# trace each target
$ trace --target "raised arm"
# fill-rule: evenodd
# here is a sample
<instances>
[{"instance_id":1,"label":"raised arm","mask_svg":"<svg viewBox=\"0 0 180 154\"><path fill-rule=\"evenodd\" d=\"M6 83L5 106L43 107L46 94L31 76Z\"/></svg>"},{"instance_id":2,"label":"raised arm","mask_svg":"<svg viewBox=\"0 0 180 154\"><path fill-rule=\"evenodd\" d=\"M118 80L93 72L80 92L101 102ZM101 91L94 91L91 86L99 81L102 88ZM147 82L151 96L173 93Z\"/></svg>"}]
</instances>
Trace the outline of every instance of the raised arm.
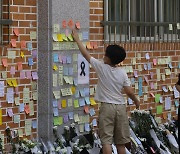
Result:
<instances>
[{"instance_id":1,"label":"raised arm","mask_svg":"<svg viewBox=\"0 0 180 154\"><path fill-rule=\"evenodd\" d=\"M133 91L131 87L129 86L124 86L124 91L128 96L129 97L133 100L135 104L137 109L139 108L140 103L136 96L135 96Z\"/></svg>"},{"instance_id":2,"label":"raised arm","mask_svg":"<svg viewBox=\"0 0 180 154\"><path fill-rule=\"evenodd\" d=\"M90 60L91 56L82 43L79 38L78 33L74 30L72 30L72 35L74 39L74 40L77 44L81 53L85 59L89 62L90 62Z\"/></svg>"}]
</instances>

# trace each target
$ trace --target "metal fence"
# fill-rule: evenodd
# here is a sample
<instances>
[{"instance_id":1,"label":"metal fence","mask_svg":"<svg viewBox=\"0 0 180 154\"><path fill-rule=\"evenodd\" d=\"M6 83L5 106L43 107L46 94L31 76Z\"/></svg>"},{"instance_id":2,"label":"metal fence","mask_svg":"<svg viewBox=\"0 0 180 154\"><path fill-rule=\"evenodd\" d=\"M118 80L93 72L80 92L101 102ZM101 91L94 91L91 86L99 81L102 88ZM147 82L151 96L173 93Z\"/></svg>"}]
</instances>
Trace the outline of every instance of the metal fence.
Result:
<instances>
[{"instance_id":1,"label":"metal fence","mask_svg":"<svg viewBox=\"0 0 180 154\"><path fill-rule=\"evenodd\" d=\"M176 42L180 41L180 0L113 0L115 1L108 0L104 0L104 21L101 22L104 26L104 32L105 42L111 43L115 42Z\"/></svg>"},{"instance_id":2,"label":"metal fence","mask_svg":"<svg viewBox=\"0 0 180 154\"><path fill-rule=\"evenodd\" d=\"M10 5L9 1L6 1L6 4L4 4L5 1L4 0L0 0L0 43L1 45L5 43L5 42L8 43L9 43L10 34L9 31L9 27L12 23L12 20L9 19L10 13ZM3 39L4 37L3 38L4 34L4 29L5 27L8 31L8 34L5 35L9 35L8 36L6 40ZM4 19L4 15L7 14L7 15ZM6 10L7 12L4 11Z\"/></svg>"}]
</instances>

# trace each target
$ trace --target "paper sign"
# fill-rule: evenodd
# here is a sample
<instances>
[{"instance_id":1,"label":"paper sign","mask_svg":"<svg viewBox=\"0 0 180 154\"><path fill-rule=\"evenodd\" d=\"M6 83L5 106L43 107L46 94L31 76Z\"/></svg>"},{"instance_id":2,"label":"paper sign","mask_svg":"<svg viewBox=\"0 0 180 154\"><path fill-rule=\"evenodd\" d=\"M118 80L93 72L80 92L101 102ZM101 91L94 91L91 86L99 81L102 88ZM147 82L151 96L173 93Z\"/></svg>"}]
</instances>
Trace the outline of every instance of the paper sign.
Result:
<instances>
[{"instance_id":1,"label":"paper sign","mask_svg":"<svg viewBox=\"0 0 180 154\"><path fill-rule=\"evenodd\" d=\"M31 135L32 131L31 133L32 120L30 119L26 119L25 122L25 135L27 136Z\"/></svg>"}]
</instances>

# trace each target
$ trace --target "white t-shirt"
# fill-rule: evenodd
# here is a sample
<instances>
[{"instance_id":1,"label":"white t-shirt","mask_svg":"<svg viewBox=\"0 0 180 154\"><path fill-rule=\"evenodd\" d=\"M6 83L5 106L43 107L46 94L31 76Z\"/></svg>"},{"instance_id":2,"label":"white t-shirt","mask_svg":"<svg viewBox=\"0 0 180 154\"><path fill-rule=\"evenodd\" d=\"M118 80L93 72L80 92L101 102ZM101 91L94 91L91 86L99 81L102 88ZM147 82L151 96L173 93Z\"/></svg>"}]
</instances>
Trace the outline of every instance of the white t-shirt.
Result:
<instances>
[{"instance_id":1,"label":"white t-shirt","mask_svg":"<svg viewBox=\"0 0 180 154\"><path fill-rule=\"evenodd\" d=\"M119 67L111 67L111 66L100 61L92 57L91 56L90 62L92 66L95 70L98 76L98 80L96 92L95 96L95 100L102 102L117 104L125 104L125 101L122 92L123 87L126 86L130 86L130 82L126 73L125 70Z\"/></svg>"}]
</instances>

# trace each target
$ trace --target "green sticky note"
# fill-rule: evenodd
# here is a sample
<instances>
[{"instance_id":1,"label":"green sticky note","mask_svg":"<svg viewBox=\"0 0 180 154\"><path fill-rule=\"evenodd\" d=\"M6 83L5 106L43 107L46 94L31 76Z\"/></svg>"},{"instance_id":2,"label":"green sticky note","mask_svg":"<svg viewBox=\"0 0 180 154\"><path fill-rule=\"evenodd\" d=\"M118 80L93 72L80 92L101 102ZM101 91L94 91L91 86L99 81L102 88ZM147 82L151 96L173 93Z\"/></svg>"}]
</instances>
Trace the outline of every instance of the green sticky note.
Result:
<instances>
[{"instance_id":1,"label":"green sticky note","mask_svg":"<svg viewBox=\"0 0 180 154\"><path fill-rule=\"evenodd\" d=\"M161 114L163 110L163 106L161 105L160 105L156 107L156 110L157 114Z\"/></svg>"},{"instance_id":2,"label":"green sticky note","mask_svg":"<svg viewBox=\"0 0 180 154\"><path fill-rule=\"evenodd\" d=\"M69 33L68 38L72 43L73 39L73 38L71 34L70 35Z\"/></svg>"},{"instance_id":3,"label":"green sticky note","mask_svg":"<svg viewBox=\"0 0 180 154\"><path fill-rule=\"evenodd\" d=\"M55 126L60 125L63 123L63 117L54 117L53 121Z\"/></svg>"},{"instance_id":4,"label":"green sticky note","mask_svg":"<svg viewBox=\"0 0 180 154\"><path fill-rule=\"evenodd\" d=\"M160 99L161 95L159 94L155 94L155 102L158 103L160 102Z\"/></svg>"},{"instance_id":5,"label":"green sticky note","mask_svg":"<svg viewBox=\"0 0 180 154\"><path fill-rule=\"evenodd\" d=\"M79 102L76 98L76 100L74 100L74 108L78 108L79 106Z\"/></svg>"}]
</instances>

